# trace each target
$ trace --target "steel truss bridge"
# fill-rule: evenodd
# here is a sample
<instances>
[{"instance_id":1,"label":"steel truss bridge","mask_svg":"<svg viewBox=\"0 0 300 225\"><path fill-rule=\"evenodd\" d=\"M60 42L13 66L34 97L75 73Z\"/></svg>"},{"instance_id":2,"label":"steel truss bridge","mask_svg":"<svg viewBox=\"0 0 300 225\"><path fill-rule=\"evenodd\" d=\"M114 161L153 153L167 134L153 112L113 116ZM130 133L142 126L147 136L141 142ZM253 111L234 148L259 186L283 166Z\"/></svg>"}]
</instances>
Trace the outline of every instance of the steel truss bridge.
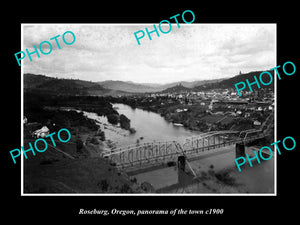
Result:
<instances>
[{"instance_id":1,"label":"steel truss bridge","mask_svg":"<svg viewBox=\"0 0 300 225\"><path fill-rule=\"evenodd\" d=\"M246 144L252 141L265 137L266 135L260 130L250 129L252 130L238 131L232 131L228 130L224 131L214 131L195 136L190 137L182 144L176 141L156 142L132 145L115 149L109 152L104 153L103 157L108 159L115 164L117 168L124 169L129 169L133 167L142 167L153 166L172 161L177 161L178 157L183 155L190 159L198 157L207 152L213 149L217 149L226 146L238 144Z\"/></svg>"}]
</instances>

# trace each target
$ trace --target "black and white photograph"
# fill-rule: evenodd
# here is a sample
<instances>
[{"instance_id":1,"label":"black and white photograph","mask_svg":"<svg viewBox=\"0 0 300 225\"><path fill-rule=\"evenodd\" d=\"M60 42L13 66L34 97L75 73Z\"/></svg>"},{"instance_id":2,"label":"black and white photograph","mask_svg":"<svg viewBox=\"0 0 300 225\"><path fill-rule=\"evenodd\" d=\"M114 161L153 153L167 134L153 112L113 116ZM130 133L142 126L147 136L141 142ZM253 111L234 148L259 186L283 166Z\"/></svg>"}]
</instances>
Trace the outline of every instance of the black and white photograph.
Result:
<instances>
[{"instance_id":1,"label":"black and white photograph","mask_svg":"<svg viewBox=\"0 0 300 225\"><path fill-rule=\"evenodd\" d=\"M297 55L298 37L296 4L288 1L279 3L255 2L232 2L200 1L193 5L186 2L109 2L86 2L33 3L26 2L7 4L2 15L2 64L3 68L1 84L2 160L3 216L5 221L35 224L39 223L110 224L119 222L132 224L137 221L153 223L227 223L234 224L246 221L250 223L267 224L284 219L292 222L298 216L297 197L297 180L299 153L297 149L298 119L297 101L298 97L297 66L299 61Z\"/></svg>"},{"instance_id":2,"label":"black and white photograph","mask_svg":"<svg viewBox=\"0 0 300 225\"><path fill-rule=\"evenodd\" d=\"M76 23L69 24L47 23L22 23L21 28L21 52L16 57L16 66L21 65L22 94L21 104L22 110L22 144L27 157L21 157L21 194L26 196L71 195L109 196L114 195L144 196L171 195L215 196L234 195L277 195L276 145L270 145L276 141L276 121L277 93L276 82L280 82L274 73L277 62L277 28L276 23L188 23L178 19L179 25L173 21L169 23L100 24ZM286 64L286 72L291 73L293 66ZM286 140L286 146L291 147L291 140ZM12 152L16 158L18 152ZM281 67L279 72L284 76ZM186 12L186 20L190 20Z\"/></svg>"}]
</instances>

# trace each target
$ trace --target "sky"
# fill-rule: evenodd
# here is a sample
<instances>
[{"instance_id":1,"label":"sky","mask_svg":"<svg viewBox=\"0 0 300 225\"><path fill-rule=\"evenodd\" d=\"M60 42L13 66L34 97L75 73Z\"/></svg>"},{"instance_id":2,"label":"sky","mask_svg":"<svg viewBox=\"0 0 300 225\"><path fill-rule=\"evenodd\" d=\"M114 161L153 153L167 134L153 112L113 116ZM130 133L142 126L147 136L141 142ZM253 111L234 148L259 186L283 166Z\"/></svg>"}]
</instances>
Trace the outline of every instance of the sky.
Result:
<instances>
[{"instance_id":1,"label":"sky","mask_svg":"<svg viewBox=\"0 0 300 225\"><path fill-rule=\"evenodd\" d=\"M152 40L148 38L145 30L146 26L150 32L153 28L153 24L23 24L23 44L22 51L28 49L29 53L34 51L34 44L38 49L40 42L49 41L53 48L51 53L47 55L40 54L40 58L35 54L31 55L32 61L26 56L22 63L24 73L40 74L52 77L80 79L97 82L107 80L113 80L130 81L140 83L156 83L160 84L181 81L205 80L231 77L240 73L247 73L253 71L267 70L276 66L276 24L186 24L182 22L179 29L176 23L172 23L172 30L166 34L159 32L159 38L155 32L151 34ZM67 31L72 31L77 39L72 45L66 45L62 39L62 35ZM137 43L134 33L142 29L146 35L140 40L141 46ZM74 38L68 32L65 36L66 41L71 42ZM49 39L58 35L60 35L57 39L60 45L60 50L54 40ZM47 44L42 44L42 50L47 53L49 49ZM163 23L162 28L166 32L169 28L168 23Z\"/></svg>"}]
</instances>

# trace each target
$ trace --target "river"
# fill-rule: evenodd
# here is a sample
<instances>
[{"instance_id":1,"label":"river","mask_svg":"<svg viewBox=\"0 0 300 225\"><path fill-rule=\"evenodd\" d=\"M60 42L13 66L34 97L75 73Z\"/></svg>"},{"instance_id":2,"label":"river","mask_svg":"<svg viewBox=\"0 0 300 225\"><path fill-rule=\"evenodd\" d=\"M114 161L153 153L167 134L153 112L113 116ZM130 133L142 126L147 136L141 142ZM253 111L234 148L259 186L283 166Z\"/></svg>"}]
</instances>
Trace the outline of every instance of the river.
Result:
<instances>
[{"instance_id":1,"label":"river","mask_svg":"<svg viewBox=\"0 0 300 225\"><path fill-rule=\"evenodd\" d=\"M183 141L187 138L196 135L200 134L201 132L191 131L183 127L173 125L173 124L167 121L157 113L147 111L139 109L134 109L127 105L123 104L113 104L113 107L116 108L119 114L123 114L132 121L130 121L131 126L137 131L131 135L128 130L121 129L119 125L110 125L105 116L98 116L96 113L84 112L86 116L99 122L101 129L105 131L106 139L113 141L116 146L120 147L133 144L136 144L137 141L141 143L151 142L156 141L169 141L178 140Z\"/></svg>"},{"instance_id":2,"label":"river","mask_svg":"<svg viewBox=\"0 0 300 225\"><path fill-rule=\"evenodd\" d=\"M259 164L253 162L253 167L247 166L242 167L242 172L238 171L235 165L235 146L228 146L216 153L207 155L197 160L190 161L190 165L199 178L198 180L192 179L193 177L179 171L176 166L153 170L132 175L132 178L136 178L138 183L148 182L158 191L164 193L265 193L270 194L274 193L274 158L267 161L263 161ZM111 141L117 147L146 142L161 141L170 141L175 140L182 143L186 138L200 134L200 132L191 131L183 127L175 126L156 113L146 111L139 109L134 109L129 106L122 104L113 104L119 114L123 114L131 120L131 125L137 132L130 135L129 131L122 129L117 125L113 125L109 124L106 117L101 117L94 113L84 112L87 117L94 119L105 133L106 139ZM252 147L246 147L246 152L250 157L254 155Z\"/></svg>"}]
</instances>

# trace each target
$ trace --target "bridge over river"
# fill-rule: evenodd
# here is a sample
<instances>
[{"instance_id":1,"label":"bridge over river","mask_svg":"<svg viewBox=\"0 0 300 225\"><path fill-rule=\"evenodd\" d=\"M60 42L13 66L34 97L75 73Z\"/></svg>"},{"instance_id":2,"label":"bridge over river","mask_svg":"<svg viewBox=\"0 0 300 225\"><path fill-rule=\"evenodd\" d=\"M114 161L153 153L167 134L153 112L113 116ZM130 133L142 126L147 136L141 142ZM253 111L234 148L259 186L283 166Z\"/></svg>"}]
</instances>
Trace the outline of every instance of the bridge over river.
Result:
<instances>
[{"instance_id":1,"label":"bridge over river","mask_svg":"<svg viewBox=\"0 0 300 225\"><path fill-rule=\"evenodd\" d=\"M107 158L116 165L117 168L128 171L134 169L138 170L140 168L150 167L173 161L177 162L179 158L183 156L189 159L196 158L214 149L222 151L222 147L232 145L232 146L236 145L236 155L237 157L245 154L244 145L256 140L263 138L267 135L262 130L250 129L252 130L238 131L233 131L229 130L223 131L215 131L204 133L200 135L187 138L183 144L176 141L156 142L132 145L112 150L103 154L103 157Z\"/></svg>"}]
</instances>

